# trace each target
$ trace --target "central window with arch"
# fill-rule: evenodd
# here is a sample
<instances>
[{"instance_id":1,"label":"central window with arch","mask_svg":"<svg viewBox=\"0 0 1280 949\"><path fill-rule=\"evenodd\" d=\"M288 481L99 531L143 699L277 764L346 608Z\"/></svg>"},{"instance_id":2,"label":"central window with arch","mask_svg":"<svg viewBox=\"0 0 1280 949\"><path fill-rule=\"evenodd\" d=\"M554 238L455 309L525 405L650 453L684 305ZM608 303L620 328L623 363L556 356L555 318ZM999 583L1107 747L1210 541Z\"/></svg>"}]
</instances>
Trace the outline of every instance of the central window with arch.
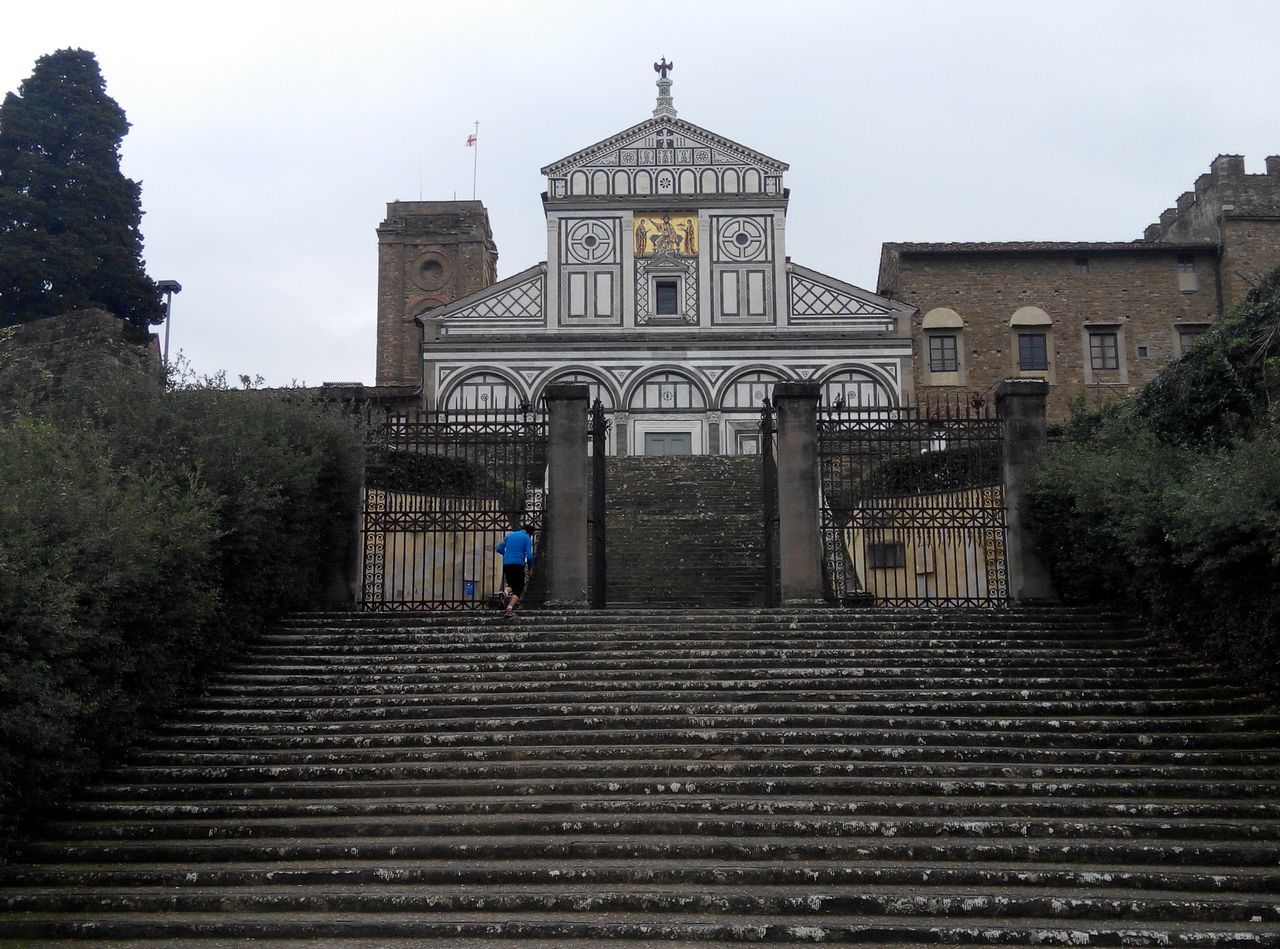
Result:
<instances>
[{"instance_id":1,"label":"central window with arch","mask_svg":"<svg viewBox=\"0 0 1280 949\"><path fill-rule=\"evenodd\" d=\"M687 377L674 372L660 372L646 378L630 397L629 409L633 411L684 411L706 409L706 402L700 388Z\"/></svg>"}]
</instances>

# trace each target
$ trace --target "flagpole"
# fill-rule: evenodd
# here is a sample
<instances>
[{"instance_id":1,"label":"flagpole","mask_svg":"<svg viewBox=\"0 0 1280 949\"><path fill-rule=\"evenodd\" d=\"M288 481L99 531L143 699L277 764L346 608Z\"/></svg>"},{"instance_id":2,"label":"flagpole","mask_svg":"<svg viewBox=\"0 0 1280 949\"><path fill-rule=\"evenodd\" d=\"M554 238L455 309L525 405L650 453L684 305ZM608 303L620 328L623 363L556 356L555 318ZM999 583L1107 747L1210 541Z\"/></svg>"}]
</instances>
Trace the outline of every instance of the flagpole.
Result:
<instances>
[{"instance_id":1,"label":"flagpole","mask_svg":"<svg viewBox=\"0 0 1280 949\"><path fill-rule=\"evenodd\" d=\"M473 202L476 197L476 185L478 169L478 152L479 148L478 143L478 119L474 124L474 133L475 140L473 160Z\"/></svg>"}]
</instances>

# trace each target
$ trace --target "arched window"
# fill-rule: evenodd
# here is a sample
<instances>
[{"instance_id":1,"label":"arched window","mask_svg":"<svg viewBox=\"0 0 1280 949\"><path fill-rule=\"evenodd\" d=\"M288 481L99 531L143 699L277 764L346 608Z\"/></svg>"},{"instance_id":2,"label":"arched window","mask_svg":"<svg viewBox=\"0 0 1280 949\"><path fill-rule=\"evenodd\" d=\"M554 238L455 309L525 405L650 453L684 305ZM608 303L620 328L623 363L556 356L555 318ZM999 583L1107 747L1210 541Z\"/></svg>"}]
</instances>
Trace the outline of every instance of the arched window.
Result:
<instances>
[{"instance_id":1,"label":"arched window","mask_svg":"<svg viewBox=\"0 0 1280 949\"><path fill-rule=\"evenodd\" d=\"M687 377L674 372L660 372L650 376L632 393L628 409L635 411L682 411L704 409L707 404L700 388Z\"/></svg>"},{"instance_id":2,"label":"arched window","mask_svg":"<svg viewBox=\"0 0 1280 949\"><path fill-rule=\"evenodd\" d=\"M1020 374L1037 378L1050 378L1054 362L1054 352L1052 319L1043 309L1028 305L1015 311L1010 320L1011 367Z\"/></svg>"},{"instance_id":3,"label":"arched window","mask_svg":"<svg viewBox=\"0 0 1280 949\"><path fill-rule=\"evenodd\" d=\"M587 385L589 390L589 403L593 404L598 398L606 412L612 412L615 407L612 393L609 388L592 375L578 371L570 371L554 375L545 385L580 384Z\"/></svg>"},{"instance_id":4,"label":"arched window","mask_svg":"<svg viewBox=\"0 0 1280 949\"><path fill-rule=\"evenodd\" d=\"M835 374L827 379L823 387L823 404L830 406L839 404L851 408L885 407L894 405L896 401L890 391L880 382L868 374L855 370L850 370Z\"/></svg>"},{"instance_id":5,"label":"arched window","mask_svg":"<svg viewBox=\"0 0 1280 949\"><path fill-rule=\"evenodd\" d=\"M721 399L721 408L725 411L748 411L759 412L765 398L772 398L773 387L783 379L776 374L764 371L747 372L734 379L725 389Z\"/></svg>"},{"instance_id":6,"label":"arched window","mask_svg":"<svg viewBox=\"0 0 1280 949\"><path fill-rule=\"evenodd\" d=\"M518 408L524 399L505 378L495 374L481 372L466 377L451 388L445 402L445 409L452 411L485 411L512 410Z\"/></svg>"},{"instance_id":7,"label":"arched window","mask_svg":"<svg viewBox=\"0 0 1280 949\"><path fill-rule=\"evenodd\" d=\"M922 380L925 385L963 385L965 376L964 320L956 311L943 307L928 311L922 320L923 342L922 362L923 366Z\"/></svg>"}]
</instances>

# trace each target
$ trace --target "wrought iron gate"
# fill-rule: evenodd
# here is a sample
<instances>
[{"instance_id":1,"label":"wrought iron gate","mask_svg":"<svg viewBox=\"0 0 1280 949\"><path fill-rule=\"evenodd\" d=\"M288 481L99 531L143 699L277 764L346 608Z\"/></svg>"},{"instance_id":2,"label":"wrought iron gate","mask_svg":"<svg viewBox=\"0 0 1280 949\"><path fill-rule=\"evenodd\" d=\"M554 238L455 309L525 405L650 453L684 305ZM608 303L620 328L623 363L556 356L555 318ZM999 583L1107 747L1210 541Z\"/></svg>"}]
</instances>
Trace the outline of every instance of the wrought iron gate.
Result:
<instances>
[{"instance_id":1,"label":"wrought iron gate","mask_svg":"<svg viewBox=\"0 0 1280 949\"><path fill-rule=\"evenodd\" d=\"M956 399L895 407L836 407L819 409L818 441L823 549L829 596L838 602L863 600L883 605L1005 606L1008 598L1001 422L989 408Z\"/></svg>"},{"instance_id":2,"label":"wrought iron gate","mask_svg":"<svg viewBox=\"0 0 1280 949\"><path fill-rule=\"evenodd\" d=\"M366 447L366 479L362 523L363 577L359 607L373 611L413 611L480 608L501 586L501 558L493 549L515 525L533 524L536 552L542 527L547 449L546 411L525 404L514 410L403 412L370 422Z\"/></svg>"}]
</instances>

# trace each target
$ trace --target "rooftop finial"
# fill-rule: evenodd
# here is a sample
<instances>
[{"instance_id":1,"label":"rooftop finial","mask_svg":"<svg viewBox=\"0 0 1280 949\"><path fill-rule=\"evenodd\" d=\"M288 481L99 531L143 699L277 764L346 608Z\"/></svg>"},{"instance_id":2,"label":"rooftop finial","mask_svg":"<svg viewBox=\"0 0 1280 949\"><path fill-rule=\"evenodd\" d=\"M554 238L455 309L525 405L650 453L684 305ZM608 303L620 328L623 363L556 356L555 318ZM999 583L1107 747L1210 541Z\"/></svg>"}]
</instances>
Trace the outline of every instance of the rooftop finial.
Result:
<instances>
[{"instance_id":1,"label":"rooftop finial","mask_svg":"<svg viewBox=\"0 0 1280 949\"><path fill-rule=\"evenodd\" d=\"M664 56L660 62L654 63L654 70L661 75L657 82L658 90L657 106L652 114L656 117L676 117L677 113L673 105L673 100L670 92L672 81L667 74L674 70L674 63L668 63Z\"/></svg>"}]
</instances>

